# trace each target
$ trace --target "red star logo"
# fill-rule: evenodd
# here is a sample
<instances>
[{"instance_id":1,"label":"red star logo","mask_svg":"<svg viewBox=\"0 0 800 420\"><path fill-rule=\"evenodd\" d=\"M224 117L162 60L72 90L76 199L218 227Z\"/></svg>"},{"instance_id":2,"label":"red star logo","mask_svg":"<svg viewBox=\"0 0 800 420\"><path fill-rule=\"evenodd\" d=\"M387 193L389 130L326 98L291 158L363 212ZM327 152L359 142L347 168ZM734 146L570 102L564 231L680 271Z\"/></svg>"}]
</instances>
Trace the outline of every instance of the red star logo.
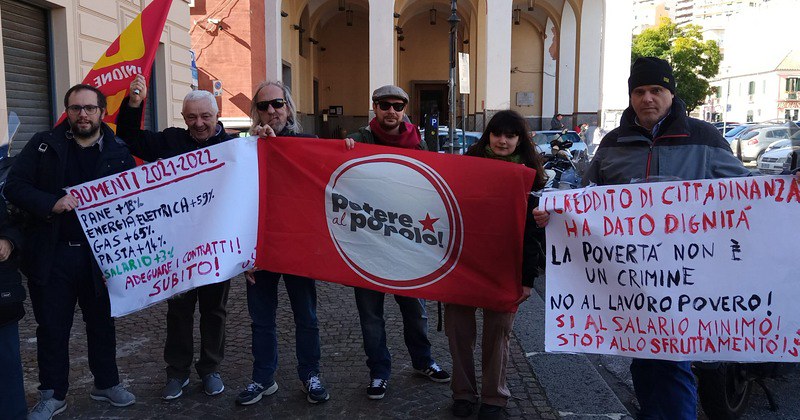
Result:
<instances>
[{"instance_id":1,"label":"red star logo","mask_svg":"<svg viewBox=\"0 0 800 420\"><path fill-rule=\"evenodd\" d=\"M436 232L435 231L433 227L433 224L439 220L439 218L431 218L429 214L427 212L426 214L426 218L423 220L418 220L421 224L423 227L422 231L429 230L432 232Z\"/></svg>"}]
</instances>

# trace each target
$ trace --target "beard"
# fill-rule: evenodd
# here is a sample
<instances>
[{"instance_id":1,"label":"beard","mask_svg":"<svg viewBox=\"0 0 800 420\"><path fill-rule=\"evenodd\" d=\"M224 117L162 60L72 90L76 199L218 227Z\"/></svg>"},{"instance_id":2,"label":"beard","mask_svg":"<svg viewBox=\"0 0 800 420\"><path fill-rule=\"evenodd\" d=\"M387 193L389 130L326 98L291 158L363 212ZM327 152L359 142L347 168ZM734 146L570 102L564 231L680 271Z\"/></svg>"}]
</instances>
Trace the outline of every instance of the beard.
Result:
<instances>
[{"instance_id":1,"label":"beard","mask_svg":"<svg viewBox=\"0 0 800 420\"><path fill-rule=\"evenodd\" d=\"M381 128L387 132L393 130L403 124L403 122L402 118L400 118L396 119L394 123L387 123L385 117L384 119L378 120L378 122Z\"/></svg>"},{"instance_id":2,"label":"beard","mask_svg":"<svg viewBox=\"0 0 800 420\"><path fill-rule=\"evenodd\" d=\"M80 139L87 139L92 137L98 133L100 128L100 123L88 119L89 125L88 127L81 127L76 120L76 122L70 121L70 126L73 136Z\"/></svg>"}]
</instances>

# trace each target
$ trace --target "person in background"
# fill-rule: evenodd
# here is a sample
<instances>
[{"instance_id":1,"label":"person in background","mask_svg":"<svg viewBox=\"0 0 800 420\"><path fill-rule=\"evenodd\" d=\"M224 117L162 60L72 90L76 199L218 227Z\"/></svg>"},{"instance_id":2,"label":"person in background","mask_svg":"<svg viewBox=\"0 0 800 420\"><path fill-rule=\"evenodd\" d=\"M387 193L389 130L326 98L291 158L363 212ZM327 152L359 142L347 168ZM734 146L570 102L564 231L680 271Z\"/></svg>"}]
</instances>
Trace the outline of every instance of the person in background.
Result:
<instances>
[{"instance_id":1,"label":"person in background","mask_svg":"<svg viewBox=\"0 0 800 420\"><path fill-rule=\"evenodd\" d=\"M515 314L483 309L483 320L481 344L481 386L478 390L475 371L474 354L477 335L476 320L476 307L447 303L445 307L445 329L453 362L453 373L451 385L453 396L452 414L457 417L468 417L473 414L474 406L480 396L479 419L502 419L502 411L511 395L506 382L506 373L510 350L510 340ZM465 155L487 158L527 166L537 171L533 189L537 191L543 189L546 181L541 157L535 150L528 135L528 128L523 117L514 111L504 110L494 115L487 125L481 139L470 147ZM540 241L541 230L536 228L531 210L537 205L537 199L530 194L524 234L522 272L521 281L523 292L516 304L521 304L530 296L534 278L539 274L539 267L544 257L543 247Z\"/></svg>"},{"instance_id":2,"label":"person in background","mask_svg":"<svg viewBox=\"0 0 800 420\"><path fill-rule=\"evenodd\" d=\"M265 395L271 395L277 391L278 385L274 378L278 363L278 348L276 318L278 303L277 293L279 281L283 277L294 317L297 372L308 402L314 404L328 401L329 395L320 379L320 338L316 310L317 300L315 280L304 277L261 270L246 272L248 310L251 318L253 366L251 383L236 397L236 404L247 405L256 403ZM252 122L250 134L265 137L316 137L302 133L297 118L295 105L289 90L282 83L265 81L258 85L253 96L250 113Z\"/></svg>"},{"instance_id":3,"label":"person in background","mask_svg":"<svg viewBox=\"0 0 800 420\"><path fill-rule=\"evenodd\" d=\"M21 248L22 238L20 230L10 222L4 198L0 197L0 370L4 375L4 379L0 383L0 407L6 417L13 420L24 419L27 413L21 360L18 322L25 314L23 303L26 295L18 268L19 255Z\"/></svg>"},{"instance_id":4,"label":"person in background","mask_svg":"<svg viewBox=\"0 0 800 420\"><path fill-rule=\"evenodd\" d=\"M556 130L560 131L565 129L566 127L563 122L563 115L559 113L558 112L551 120L550 125L550 129L552 130Z\"/></svg>"}]
</instances>

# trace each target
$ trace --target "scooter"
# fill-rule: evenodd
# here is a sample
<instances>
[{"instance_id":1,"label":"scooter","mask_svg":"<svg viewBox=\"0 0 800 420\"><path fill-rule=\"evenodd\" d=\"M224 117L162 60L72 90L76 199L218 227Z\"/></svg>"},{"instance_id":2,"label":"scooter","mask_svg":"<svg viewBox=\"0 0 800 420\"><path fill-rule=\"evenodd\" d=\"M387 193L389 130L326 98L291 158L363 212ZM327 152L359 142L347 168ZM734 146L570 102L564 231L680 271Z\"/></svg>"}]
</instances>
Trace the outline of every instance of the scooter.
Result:
<instances>
[{"instance_id":1,"label":"scooter","mask_svg":"<svg viewBox=\"0 0 800 420\"><path fill-rule=\"evenodd\" d=\"M795 364L770 362L756 363L712 362L698 362L693 364L693 369L698 381L698 397L703 410L710 420L730 420L737 419L744 414L748 407L749 399L755 383L763 389L771 411L777 411L778 407L770 390L765 383L763 379L779 377L787 373L796 366Z\"/></svg>"},{"instance_id":2,"label":"scooter","mask_svg":"<svg viewBox=\"0 0 800 420\"><path fill-rule=\"evenodd\" d=\"M579 152L574 157L569 149L572 145L572 142L568 140L561 140L560 135L550 142L552 155L544 164L544 168L548 178L545 188L566 189L573 189L582 186L582 173L588 163L588 158L585 153Z\"/></svg>"}]
</instances>

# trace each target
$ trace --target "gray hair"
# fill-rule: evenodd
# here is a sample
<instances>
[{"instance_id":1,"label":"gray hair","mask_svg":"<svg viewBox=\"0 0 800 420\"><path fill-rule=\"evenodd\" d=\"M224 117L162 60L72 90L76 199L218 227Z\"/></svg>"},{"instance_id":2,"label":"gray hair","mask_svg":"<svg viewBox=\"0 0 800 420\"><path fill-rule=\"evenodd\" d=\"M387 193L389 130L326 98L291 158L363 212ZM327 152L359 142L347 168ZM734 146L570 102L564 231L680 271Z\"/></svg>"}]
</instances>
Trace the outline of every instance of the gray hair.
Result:
<instances>
[{"instance_id":1,"label":"gray hair","mask_svg":"<svg viewBox=\"0 0 800 420\"><path fill-rule=\"evenodd\" d=\"M184 97L183 103L196 101L207 100L214 114L218 114L219 110L216 99L212 93L208 91L202 90L192 90Z\"/></svg>"},{"instance_id":2,"label":"gray hair","mask_svg":"<svg viewBox=\"0 0 800 420\"><path fill-rule=\"evenodd\" d=\"M288 111L286 127L295 133L300 133L302 130L301 126L297 118L296 107L288 87L279 81L262 81L256 88L251 101L250 114L251 121L250 134L255 134L256 127L263 124L260 119L256 106L256 100L261 90L269 86L275 86L281 89Z\"/></svg>"}]
</instances>

